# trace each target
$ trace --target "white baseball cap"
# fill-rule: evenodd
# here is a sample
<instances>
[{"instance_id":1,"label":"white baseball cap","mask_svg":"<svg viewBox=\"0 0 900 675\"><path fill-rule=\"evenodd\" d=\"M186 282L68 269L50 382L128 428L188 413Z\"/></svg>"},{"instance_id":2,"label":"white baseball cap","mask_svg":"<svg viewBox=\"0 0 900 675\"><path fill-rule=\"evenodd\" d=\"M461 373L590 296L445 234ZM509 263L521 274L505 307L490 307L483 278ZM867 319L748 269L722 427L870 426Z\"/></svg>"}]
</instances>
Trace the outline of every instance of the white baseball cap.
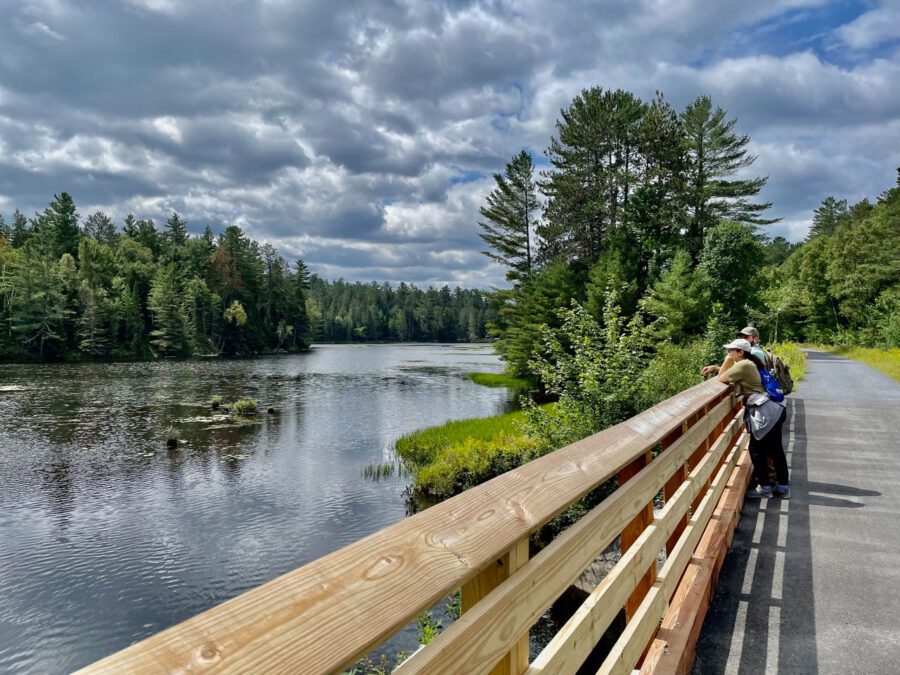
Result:
<instances>
[{"instance_id":1,"label":"white baseball cap","mask_svg":"<svg viewBox=\"0 0 900 675\"><path fill-rule=\"evenodd\" d=\"M751 344L747 340L743 339L736 339L731 342L722 346L726 349L739 349L745 352L751 352L752 348Z\"/></svg>"}]
</instances>

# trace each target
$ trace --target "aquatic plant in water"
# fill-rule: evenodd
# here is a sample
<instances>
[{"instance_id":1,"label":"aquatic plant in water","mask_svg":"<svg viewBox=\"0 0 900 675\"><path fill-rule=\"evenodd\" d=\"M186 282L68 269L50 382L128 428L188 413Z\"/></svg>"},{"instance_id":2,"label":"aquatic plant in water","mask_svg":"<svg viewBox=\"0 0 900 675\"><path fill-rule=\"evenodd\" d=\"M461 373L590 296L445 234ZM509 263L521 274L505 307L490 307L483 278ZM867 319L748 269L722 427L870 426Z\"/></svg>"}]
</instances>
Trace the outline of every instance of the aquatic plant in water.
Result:
<instances>
[{"instance_id":1,"label":"aquatic plant in water","mask_svg":"<svg viewBox=\"0 0 900 675\"><path fill-rule=\"evenodd\" d=\"M245 415L257 413L258 401L254 399L240 399L232 404L230 408L232 412L238 415Z\"/></svg>"}]
</instances>

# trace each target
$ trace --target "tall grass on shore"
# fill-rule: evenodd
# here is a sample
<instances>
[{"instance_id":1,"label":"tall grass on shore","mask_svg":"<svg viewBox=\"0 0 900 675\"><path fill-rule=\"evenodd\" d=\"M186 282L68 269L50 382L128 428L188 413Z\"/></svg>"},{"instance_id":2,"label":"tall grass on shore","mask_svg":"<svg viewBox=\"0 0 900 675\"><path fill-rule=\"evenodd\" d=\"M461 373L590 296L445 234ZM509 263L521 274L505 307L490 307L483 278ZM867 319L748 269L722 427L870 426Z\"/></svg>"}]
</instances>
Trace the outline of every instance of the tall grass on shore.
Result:
<instances>
[{"instance_id":1,"label":"tall grass on shore","mask_svg":"<svg viewBox=\"0 0 900 675\"><path fill-rule=\"evenodd\" d=\"M417 431L402 437L395 444L396 452L413 476L413 493L425 501L438 500L451 496L526 462L536 447L535 440L525 435L521 428L525 421L525 412L517 411L497 416L455 421Z\"/></svg>"},{"instance_id":2,"label":"tall grass on shore","mask_svg":"<svg viewBox=\"0 0 900 675\"><path fill-rule=\"evenodd\" d=\"M403 436L396 441L395 448L400 457L406 462L415 467L421 467L433 461L440 452L454 445L458 445L470 439L487 441L498 436L516 434L525 419L524 411L517 411L491 417L460 420L422 429Z\"/></svg>"},{"instance_id":3,"label":"tall grass on shore","mask_svg":"<svg viewBox=\"0 0 900 675\"><path fill-rule=\"evenodd\" d=\"M505 387L513 389L527 389L533 385L528 379L515 377L502 373L491 373L473 372L468 374L468 378L477 384L490 387Z\"/></svg>"}]
</instances>

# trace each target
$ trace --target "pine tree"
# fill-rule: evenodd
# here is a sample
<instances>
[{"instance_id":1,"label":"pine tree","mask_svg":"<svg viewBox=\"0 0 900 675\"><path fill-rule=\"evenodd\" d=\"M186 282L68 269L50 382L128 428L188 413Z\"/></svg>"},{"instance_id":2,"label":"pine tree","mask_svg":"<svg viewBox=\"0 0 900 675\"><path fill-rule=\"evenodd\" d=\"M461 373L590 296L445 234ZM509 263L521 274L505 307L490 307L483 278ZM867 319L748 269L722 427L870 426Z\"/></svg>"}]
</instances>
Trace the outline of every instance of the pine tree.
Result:
<instances>
[{"instance_id":1,"label":"pine tree","mask_svg":"<svg viewBox=\"0 0 900 675\"><path fill-rule=\"evenodd\" d=\"M662 274L647 296L641 301L641 306L649 315L661 319L660 323L654 325L653 330L657 336L679 343L685 341L690 335L700 332L710 305L709 285L704 269L692 267L689 254L683 250L679 250L668 268Z\"/></svg>"},{"instance_id":2,"label":"pine tree","mask_svg":"<svg viewBox=\"0 0 900 675\"><path fill-rule=\"evenodd\" d=\"M747 199L757 195L767 181L767 176L744 180L726 180L741 169L751 166L757 158L746 151L750 136L734 133L736 120L726 120L726 112L718 107L713 111L710 96L701 96L686 107L681 116L687 148L687 248L695 262L699 260L706 232L723 219L752 224L772 224L778 219L765 219L760 215L771 207L771 203L753 203Z\"/></svg>"},{"instance_id":3,"label":"pine tree","mask_svg":"<svg viewBox=\"0 0 900 675\"><path fill-rule=\"evenodd\" d=\"M36 229L39 236L39 243L48 256L55 260L67 253L73 256L77 255L77 248L81 233L78 223L78 215L74 201L69 193L63 192L54 196L50 204L36 220Z\"/></svg>"},{"instance_id":4,"label":"pine tree","mask_svg":"<svg viewBox=\"0 0 900 675\"><path fill-rule=\"evenodd\" d=\"M110 350L110 316L107 292L101 288L93 288L86 280L81 283L79 294L81 312L77 322L78 326L78 346L79 350L92 356L106 356Z\"/></svg>"},{"instance_id":5,"label":"pine tree","mask_svg":"<svg viewBox=\"0 0 900 675\"><path fill-rule=\"evenodd\" d=\"M553 138L546 153L555 171L544 173L545 179L540 186L548 201L543 222L538 230L543 258L593 262L602 253L619 225L627 225L628 201L641 171L642 159L639 151L641 122L647 106L630 93L620 90L608 91L595 87L584 91L573 100L569 108L561 111L561 120L557 121L558 138Z\"/></svg>"},{"instance_id":6,"label":"pine tree","mask_svg":"<svg viewBox=\"0 0 900 675\"><path fill-rule=\"evenodd\" d=\"M850 216L846 200L836 200L833 196L829 196L824 199L819 207L815 209L811 228L806 240L808 241L815 237L824 235L829 236L835 232L840 224L848 221Z\"/></svg>"},{"instance_id":7,"label":"pine tree","mask_svg":"<svg viewBox=\"0 0 900 675\"><path fill-rule=\"evenodd\" d=\"M123 234L127 237L139 243L144 246L152 252L154 258L158 257L162 249L162 238L155 226L153 220L147 219L137 220L132 214L128 214L123 221Z\"/></svg>"},{"instance_id":8,"label":"pine tree","mask_svg":"<svg viewBox=\"0 0 900 675\"><path fill-rule=\"evenodd\" d=\"M119 344L129 347L134 353L139 354L143 351L144 341L144 318L142 310L141 299L139 292L127 284L126 279L122 277L115 277L112 282L113 296L112 307L113 319L116 325L114 332L117 336Z\"/></svg>"},{"instance_id":9,"label":"pine tree","mask_svg":"<svg viewBox=\"0 0 900 675\"><path fill-rule=\"evenodd\" d=\"M680 235L685 228L684 184L687 158L681 121L675 110L658 91L640 125L640 150L643 162L639 183L630 196L627 206L627 218L636 250L638 266L635 271L642 288L653 279L671 258L675 250L681 246Z\"/></svg>"},{"instance_id":10,"label":"pine tree","mask_svg":"<svg viewBox=\"0 0 900 675\"><path fill-rule=\"evenodd\" d=\"M26 217L18 209L14 212L12 220L11 243L14 248L22 248L29 239L31 235L31 228Z\"/></svg>"},{"instance_id":11,"label":"pine tree","mask_svg":"<svg viewBox=\"0 0 900 675\"><path fill-rule=\"evenodd\" d=\"M99 242L109 245L114 245L118 237L115 225L110 217L101 211L98 211L88 216L84 223L84 235L94 239Z\"/></svg>"},{"instance_id":12,"label":"pine tree","mask_svg":"<svg viewBox=\"0 0 900 675\"><path fill-rule=\"evenodd\" d=\"M8 225L2 215L0 213L0 237L7 242L11 241L12 235L12 229L10 225Z\"/></svg>"},{"instance_id":13,"label":"pine tree","mask_svg":"<svg viewBox=\"0 0 900 675\"><path fill-rule=\"evenodd\" d=\"M533 261L532 233L535 226L535 214L539 208L536 186L533 176L534 169L531 155L524 149L507 164L504 174L494 173L495 188L486 198L487 204L479 210L485 221L478 223L482 231L479 235L491 249L483 252L489 258L509 268L506 277L513 282L519 281L531 274Z\"/></svg>"},{"instance_id":14,"label":"pine tree","mask_svg":"<svg viewBox=\"0 0 900 675\"><path fill-rule=\"evenodd\" d=\"M572 299L577 297L583 284L564 262L554 262L542 268L517 287L496 292L493 299L497 307L496 318L489 327L492 334L498 337L495 347L507 364L508 371L516 375L527 375L529 362L540 348L540 326L558 327L560 323L559 310L569 305Z\"/></svg>"},{"instance_id":15,"label":"pine tree","mask_svg":"<svg viewBox=\"0 0 900 675\"><path fill-rule=\"evenodd\" d=\"M304 261L298 258L295 262L295 271L294 271L296 283L300 289L305 291L310 289L311 276L308 268Z\"/></svg>"},{"instance_id":16,"label":"pine tree","mask_svg":"<svg viewBox=\"0 0 900 675\"><path fill-rule=\"evenodd\" d=\"M180 356L189 353L189 339L188 318L181 298L181 294L177 281L175 265L168 265L159 268L153 280L148 300L148 309L152 312L154 329L150 332L151 343L162 356Z\"/></svg>"},{"instance_id":17,"label":"pine tree","mask_svg":"<svg viewBox=\"0 0 900 675\"><path fill-rule=\"evenodd\" d=\"M177 247L182 246L187 242L188 238L187 224L174 210L167 220L165 226L166 230L165 234L165 238L170 247Z\"/></svg>"},{"instance_id":18,"label":"pine tree","mask_svg":"<svg viewBox=\"0 0 900 675\"><path fill-rule=\"evenodd\" d=\"M799 243L792 243L782 236L776 236L766 244L766 264L772 266L778 266L784 263L790 256L800 245Z\"/></svg>"},{"instance_id":19,"label":"pine tree","mask_svg":"<svg viewBox=\"0 0 900 675\"><path fill-rule=\"evenodd\" d=\"M65 324L68 314L62 279L57 264L41 256L24 256L18 269L14 271L12 282L14 286L10 311L10 330L22 348L37 354L40 358L52 358L58 355L65 341Z\"/></svg>"}]
</instances>

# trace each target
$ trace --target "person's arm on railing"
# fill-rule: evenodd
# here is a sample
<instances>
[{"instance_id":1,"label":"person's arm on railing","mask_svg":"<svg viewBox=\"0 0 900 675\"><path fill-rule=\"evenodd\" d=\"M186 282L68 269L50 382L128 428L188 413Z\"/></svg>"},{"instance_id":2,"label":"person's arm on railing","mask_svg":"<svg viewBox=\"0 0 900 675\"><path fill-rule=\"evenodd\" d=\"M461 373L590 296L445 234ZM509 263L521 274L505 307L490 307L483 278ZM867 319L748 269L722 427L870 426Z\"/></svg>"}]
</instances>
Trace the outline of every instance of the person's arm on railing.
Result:
<instances>
[{"instance_id":1,"label":"person's arm on railing","mask_svg":"<svg viewBox=\"0 0 900 675\"><path fill-rule=\"evenodd\" d=\"M721 366L713 365L708 365L701 370L701 375L705 377L705 376L715 372L722 373L726 372L734 363L730 355L727 355ZM728 384L728 380L722 380L720 375L719 380Z\"/></svg>"}]
</instances>

